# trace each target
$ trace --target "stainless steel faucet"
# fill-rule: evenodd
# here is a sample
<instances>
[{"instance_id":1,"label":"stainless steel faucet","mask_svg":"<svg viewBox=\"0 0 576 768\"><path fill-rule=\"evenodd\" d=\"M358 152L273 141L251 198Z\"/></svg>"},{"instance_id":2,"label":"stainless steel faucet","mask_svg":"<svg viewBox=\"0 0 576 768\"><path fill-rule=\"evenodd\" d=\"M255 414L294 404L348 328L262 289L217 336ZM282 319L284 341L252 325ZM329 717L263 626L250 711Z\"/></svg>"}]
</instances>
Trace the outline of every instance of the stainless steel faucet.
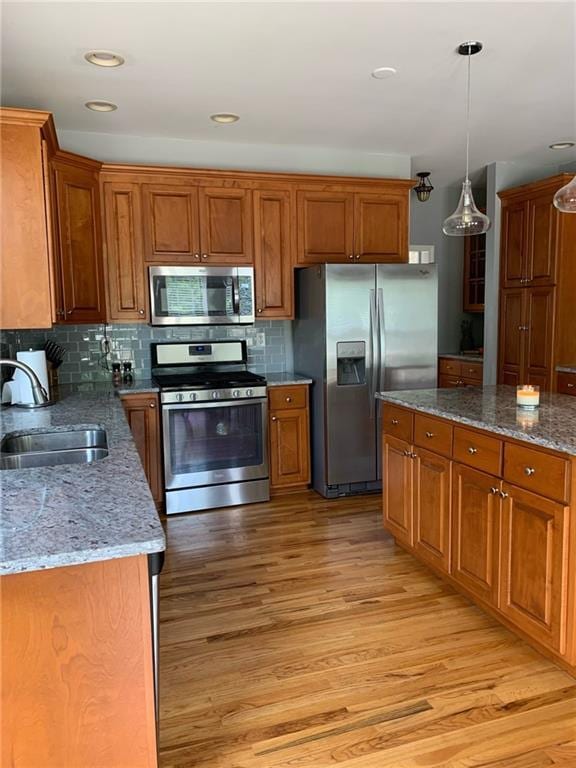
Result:
<instances>
[{"instance_id":1,"label":"stainless steel faucet","mask_svg":"<svg viewBox=\"0 0 576 768\"><path fill-rule=\"evenodd\" d=\"M34 370L30 367L21 361L9 359L0 359L0 366L9 366L17 368L27 375L31 385L34 403L25 405L26 407L33 408L42 407L51 404L47 393Z\"/></svg>"}]
</instances>

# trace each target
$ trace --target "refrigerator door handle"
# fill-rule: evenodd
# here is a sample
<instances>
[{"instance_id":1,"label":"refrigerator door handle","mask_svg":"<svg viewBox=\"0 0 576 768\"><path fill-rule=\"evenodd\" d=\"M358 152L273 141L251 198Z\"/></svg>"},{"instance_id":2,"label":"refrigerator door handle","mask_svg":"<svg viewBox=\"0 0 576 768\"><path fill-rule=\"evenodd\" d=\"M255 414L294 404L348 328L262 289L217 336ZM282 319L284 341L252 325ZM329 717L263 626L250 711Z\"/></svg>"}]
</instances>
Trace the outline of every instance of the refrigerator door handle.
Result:
<instances>
[{"instance_id":1,"label":"refrigerator door handle","mask_svg":"<svg viewBox=\"0 0 576 768\"><path fill-rule=\"evenodd\" d=\"M370 419L373 419L375 414L375 392L376 388L379 363L377 352L378 348L377 339L377 325L378 327L376 300L376 290L370 289L370 318L369 339L370 365L368 391L370 414Z\"/></svg>"},{"instance_id":2,"label":"refrigerator door handle","mask_svg":"<svg viewBox=\"0 0 576 768\"><path fill-rule=\"evenodd\" d=\"M378 288L378 304L377 309L378 329L377 333L378 337L378 341L379 355L378 354L377 386L379 391L385 390L385 362L386 358L385 335L384 297L382 288Z\"/></svg>"}]
</instances>

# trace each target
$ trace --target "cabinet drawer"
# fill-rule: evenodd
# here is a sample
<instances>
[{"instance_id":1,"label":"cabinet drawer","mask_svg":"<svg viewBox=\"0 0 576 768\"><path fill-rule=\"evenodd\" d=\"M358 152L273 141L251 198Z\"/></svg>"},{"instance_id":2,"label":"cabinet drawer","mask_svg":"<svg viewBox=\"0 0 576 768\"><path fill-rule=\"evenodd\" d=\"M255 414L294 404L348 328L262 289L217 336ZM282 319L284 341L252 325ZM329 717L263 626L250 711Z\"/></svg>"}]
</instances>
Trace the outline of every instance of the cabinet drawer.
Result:
<instances>
[{"instance_id":1,"label":"cabinet drawer","mask_svg":"<svg viewBox=\"0 0 576 768\"><path fill-rule=\"evenodd\" d=\"M460 377L461 373L462 363L458 360L448 358L444 358L440 357L439 360L439 372L447 376Z\"/></svg>"},{"instance_id":2,"label":"cabinet drawer","mask_svg":"<svg viewBox=\"0 0 576 768\"><path fill-rule=\"evenodd\" d=\"M455 460L490 474L500 476L501 472L503 445L501 440L457 426L454 430L454 446L453 455Z\"/></svg>"},{"instance_id":3,"label":"cabinet drawer","mask_svg":"<svg viewBox=\"0 0 576 768\"><path fill-rule=\"evenodd\" d=\"M563 458L529 448L506 442L504 454L504 478L511 483L547 497L561 501L569 501L570 487L569 462Z\"/></svg>"},{"instance_id":4,"label":"cabinet drawer","mask_svg":"<svg viewBox=\"0 0 576 768\"><path fill-rule=\"evenodd\" d=\"M557 378L557 391L560 393L572 395L576 395L576 374L573 373L559 372Z\"/></svg>"},{"instance_id":5,"label":"cabinet drawer","mask_svg":"<svg viewBox=\"0 0 576 768\"><path fill-rule=\"evenodd\" d=\"M413 428L413 413L384 402L382 412L382 429L385 434L390 435L407 442L412 442Z\"/></svg>"},{"instance_id":6,"label":"cabinet drawer","mask_svg":"<svg viewBox=\"0 0 576 768\"><path fill-rule=\"evenodd\" d=\"M414 444L449 457L451 456L452 448L453 428L450 423L435 418L416 414L414 424Z\"/></svg>"},{"instance_id":7,"label":"cabinet drawer","mask_svg":"<svg viewBox=\"0 0 576 768\"><path fill-rule=\"evenodd\" d=\"M439 382L438 384L439 388L452 388L465 386L465 382L461 378L457 377L449 376L442 373L439 378Z\"/></svg>"},{"instance_id":8,"label":"cabinet drawer","mask_svg":"<svg viewBox=\"0 0 576 768\"><path fill-rule=\"evenodd\" d=\"M468 379L472 381L481 383L483 378L483 363L477 363L461 362L461 375L464 379Z\"/></svg>"},{"instance_id":9,"label":"cabinet drawer","mask_svg":"<svg viewBox=\"0 0 576 768\"><path fill-rule=\"evenodd\" d=\"M271 387L268 391L270 410L283 410L295 408L305 408L307 405L307 385L297 385L295 386L289 386Z\"/></svg>"}]
</instances>

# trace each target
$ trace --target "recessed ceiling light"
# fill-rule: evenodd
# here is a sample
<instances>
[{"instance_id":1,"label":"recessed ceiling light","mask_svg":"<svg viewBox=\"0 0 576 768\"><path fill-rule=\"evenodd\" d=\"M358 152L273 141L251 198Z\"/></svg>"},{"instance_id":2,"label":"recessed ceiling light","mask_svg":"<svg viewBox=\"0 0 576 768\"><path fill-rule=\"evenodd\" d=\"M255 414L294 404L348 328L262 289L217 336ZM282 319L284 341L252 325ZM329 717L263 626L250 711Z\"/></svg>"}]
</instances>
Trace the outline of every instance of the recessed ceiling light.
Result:
<instances>
[{"instance_id":1,"label":"recessed ceiling light","mask_svg":"<svg viewBox=\"0 0 576 768\"><path fill-rule=\"evenodd\" d=\"M230 124L238 121L241 118L237 115L232 113L218 113L210 116L211 120L217 123L224 124Z\"/></svg>"},{"instance_id":2,"label":"recessed ceiling light","mask_svg":"<svg viewBox=\"0 0 576 768\"><path fill-rule=\"evenodd\" d=\"M397 69L393 67L386 66L384 67L379 67L372 71L371 76L376 79L386 79L392 77L397 74Z\"/></svg>"},{"instance_id":3,"label":"recessed ceiling light","mask_svg":"<svg viewBox=\"0 0 576 768\"><path fill-rule=\"evenodd\" d=\"M549 146L550 149L557 150L568 149L574 147L576 144L576 142L567 140L568 141L561 141L553 143Z\"/></svg>"},{"instance_id":4,"label":"recessed ceiling light","mask_svg":"<svg viewBox=\"0 0 576 768\"><path fill-rule=\"evenodd\" d=\"M85 103L85 107L93 111L102 112L111 112L117 110L117 105L110 102L104 101L89 101Z\"/></svg>"},{"instance_id":5,"label":"recessed ceiling light","mask_svg":"<svg viewBox=\"0 0 576 768\"><path fill-rule=\"evenodd\" d=\"M86 53L84 58L90 63L102 67L117 67L122 65L126 60L120 55L111 51L103 50L94 50Z\"/></svg>"}]
</instances>

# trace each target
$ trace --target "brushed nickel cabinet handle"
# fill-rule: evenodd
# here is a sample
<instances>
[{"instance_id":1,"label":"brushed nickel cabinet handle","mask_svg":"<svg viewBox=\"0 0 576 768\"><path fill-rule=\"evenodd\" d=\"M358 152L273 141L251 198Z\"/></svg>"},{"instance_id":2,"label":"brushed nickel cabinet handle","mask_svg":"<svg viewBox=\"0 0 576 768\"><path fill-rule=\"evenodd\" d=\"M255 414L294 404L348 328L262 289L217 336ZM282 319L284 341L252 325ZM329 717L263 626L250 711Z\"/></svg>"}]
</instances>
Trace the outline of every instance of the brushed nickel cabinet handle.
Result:
<instances>
[{"instance_id":1,"label":"brushed nickel cabinet handle","mask_svg":"<svg viewBox=\"0 0 576 768\"><path fill-rule=\"evenodd\" d=\"M471 446L468 449L468 453L472 455L476 454L478 451L479 450L475 447Z\"/></svg>"},{"instance_id":2,"label":"brushed nickel cabinet handle","mask_svg":"<svg viewBox=\"0 0 576 768\"><path fill-rule=\"evenodd\" d=\"M208 255L206 254L202 254L202 259L207 259L208 257Z\"/></svg>"},{"instance_id":3,"label":"brushed nickel cabinet handle","mask_svg":"<svg viewBox=\"0 0 576 768\"><path fill-rule=\"evenodd\" d=\"M263 308L258 308L257 312L259 313L257 314L261 314L263 310L261 309Z\"/></svg>"},{"instance_id":4,"label":"brushed nickel cabinet handle","mask_svg":"<svg viewBox=\"0 0 576 768\"><path fill-rule=\"evenodd\" d=\"M286 402L288 403L292 402L292 398L289 396L288 395L285 399Z\"/></svg>"},{"instance_id":5,"label":"brushed nickel cabinet handle","mask_svg":"<svg viewBox=\"0 0 576 768\"><path fill-rule=\"evenodd\" d=\"M490 493L494 495L496 495L499 493L499 489L496 487L491 487L490 489Z\"/></svg>"},{"instance_id":6,"label":"brushed nickel cabinet handle","mask_svg":"<svg viewBox=\"0 0 576 768\"><path fill-rule=\"evenodd\" d=\"M142 316L145 314L145 310L143 309L139 309L138 311L139 315L143 315Z\"/></svg>"},{"instance_id":7,"label":"brushed nickel cabinet handle","mask_svg":"<svg viewBox=\"0 0 576 768\"><path fill-rule=\"evenodd\" d=\"M418 458L418 455L416 453L412 452L410 454L410 458L414 459Z\"/></svg>"},{"instance_id":8,"label":"brushed nickel cabinet handle","mask_svg":"<svg viewBox=\"0 0 576 768\"><path fill-rule=\"evenodd\" d=\"M535 472L536 471L535 468L526 466L524 469L524 474L527 476L532 476Z\"/></svg>"},{"instance_id":9,"label":"brushed nickel cabinet handle","mask_svg":"<svg viewBox=\"0 0 576 768\"><path fill-rule=\"evenodd\" d=\"M360 254L357 254L355 258L357 259L355 260L359 260L360 258Z\"/></svg>"},{"instance_id":10,"label":"brushed nickel cabinet handle","mask_svg":"<svg viewBox=\"0 0 576 768\"><path fill-rule=\"evenodd\" d=\"M567 388L574 388L574 383L567 383Z\"/></svg>"},{"instance_id":11,"label":"brushed nickel cabinet handle","mask_svg":"<svg viewBox=\"0 0 576 768\"><path fill-rule=\"evenodd\" d=\"M434 433L429 431L428 430L425 434L426 437L429 438L429 439L434 437Z\"/></svg>"},{"instance_id":12,"label":"brushed nickel cabinet handle","mask_svg":"<svg viewBox=\"0 0 576 768\"><path fill-rule=\"evenodd\" d=\"M397 425L399 424L399 420L394 418L391 420L392 425Z\"/></svg>"},{"instance_id":13,"label":"brushed nickel cabinet handle","mask_svg":"<svg viewBox=\"0 0 576 768\"><path fill-rule=\"evenodd\" d=\"M350 254L348 258L351 260L355 259L354 258L354 255L352 254Z\"/></svg>"},{"instance_id":14,"label":"brushed nickel cabinet handle","mask_svg":"<svg viewBox=\"0 0 576 768\"><path fill-rule=\"evenodd\" d=\"M501 491L500 490L500 495L502 499L505 499L509 497L509 494L507 492Z\"/></svg>"},{"instance_id":15,"label":"brushed nickel cabinet handle","mask_svg":"<svg viewBox=\"0 0 576 768\"><path fill-rule=\"evenodd\" d=\"M271 419L273 422L277 421L277 417L273 416L272 415Z\"/></svg>"},{"instance_id":16,"label":"brushed nickel cabinet handle","mask_svg":"<svg viewBox=\"0 0 576 768\"><path fill-rule=\"evenodd\" d=\"M150 402L149 405L150 408L154 409L156 407L156 403L154 402Z\"/></svg>"},{"instance_id":17,"label":"brushed nickel cabinet handle","mask_svg":"<svg viewBox=\"0 0 576 768\"><path fill-rule=\"evenodd\" d=\"M410 450L405 449L403 452L403 455L407 457L411 457L411 455L412 455Z\"/></svg>"}]
</instances>

